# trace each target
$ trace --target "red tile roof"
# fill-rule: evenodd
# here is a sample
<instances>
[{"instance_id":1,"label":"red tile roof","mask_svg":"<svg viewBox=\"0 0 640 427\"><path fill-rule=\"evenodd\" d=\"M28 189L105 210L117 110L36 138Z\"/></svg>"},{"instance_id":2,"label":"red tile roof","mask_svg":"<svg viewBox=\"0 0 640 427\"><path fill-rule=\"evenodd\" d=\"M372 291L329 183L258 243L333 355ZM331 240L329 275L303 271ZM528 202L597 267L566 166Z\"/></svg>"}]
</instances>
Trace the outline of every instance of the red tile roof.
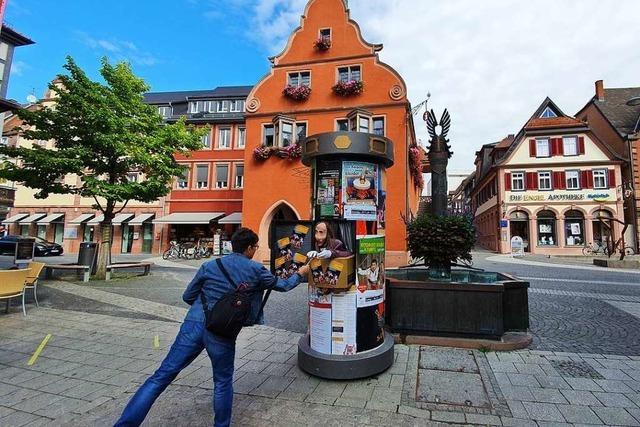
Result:
<instances>
[{"instance_id":1,"label":"red tile roof","mask_svg":"<svg viewBox=\"0 0 640 427\"><path fill-rule=\"evenodd\" d=\"M502 148L509 148L515 139L514 135L509 135L499 142L498 143L498 144L494 147L499 149Z\"/></svg>"},{"instance_id":2,"label":"red tile roof","mask_svg":"<svg viewBox=\"0 0 640 427\"><path fill-rule=\"evenodd\" d=\"M555 128L564 127L582 127L587 125L585 123L577 119L570 117L552 117L550 118L533 118L525 125L525 129Z\"/></svg>"}]
</instances>

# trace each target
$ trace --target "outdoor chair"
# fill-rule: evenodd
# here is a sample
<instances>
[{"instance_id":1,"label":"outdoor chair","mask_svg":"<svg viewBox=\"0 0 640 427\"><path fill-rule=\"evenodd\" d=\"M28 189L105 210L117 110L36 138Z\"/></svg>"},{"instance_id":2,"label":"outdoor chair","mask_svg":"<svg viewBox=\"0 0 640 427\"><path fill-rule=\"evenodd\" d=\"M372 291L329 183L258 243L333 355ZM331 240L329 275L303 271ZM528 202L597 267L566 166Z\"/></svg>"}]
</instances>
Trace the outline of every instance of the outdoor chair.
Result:
<instances>
[{"instance_id":1,"label":"outdoor chair","mask_svg":"<svg viewBox=\"0 0 640 427\"><path fill-rule=\"evenodd\" d=\"M37 292L38 278L46 263L36 262L32 262L28 264L28 268L31 270L27 278L25 286L25 290L28 289L33 289L33 293L35 302L37 307L39 307L37 296Z\"/></svg>"},{"instance_id":2,"label":"outdoor chair","mask_svg":"<svg viewBox=\"0 0 640 427\"><path fill-rule=\"evenodd\" d=\"M19 270L0 270L0 299L7 299L6 310L7 314L9 310L10 301L12 298L22 296L22 303L23 315L26 316L25 301L25 284L31 270L29 269L23 269Z\"/></svg>"}]
</instances>

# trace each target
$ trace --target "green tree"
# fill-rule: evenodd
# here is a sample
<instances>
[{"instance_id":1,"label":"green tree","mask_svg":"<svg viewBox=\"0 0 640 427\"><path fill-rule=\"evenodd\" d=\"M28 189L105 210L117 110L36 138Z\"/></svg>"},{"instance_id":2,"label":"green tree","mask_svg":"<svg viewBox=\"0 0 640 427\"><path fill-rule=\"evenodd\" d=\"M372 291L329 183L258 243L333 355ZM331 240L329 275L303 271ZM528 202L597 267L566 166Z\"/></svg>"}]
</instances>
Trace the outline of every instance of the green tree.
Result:
<instances>
[{"instance_id":1,"label":"green tree","mask_svg":"<svg viewBox=\"0 0 640 427\"><path fill-rule=\"evenodd\" d=\"M55 149L46 149L34 144L33 148L17 147L0 147L0 154L19 161L5 161L0 176L38 190L35 197L43 200L51 194L72 194L94 199L94 207L104 215L98 259L97 278L104 278L110 256L112 236L112 219L127 206L128 201L151 202L169 193L172 180L183 173L184 167L175 162L174 153L187 154L202 147L200 138L203 131L186 126L183 119L174 124L165 124L156 107L143 103L143 94L150 88L142 79L135 76L128 63L111 64L103 57L100 71L105 83L92 81L70 56L64 67L68 73L60 75L49 87L54 94L55 101L51 107L43 106L33 111L23 109L16 112L23 124L17 130L28 140L55 140ZM130 182L127 175L132 172L141 172L143 177L139 182ZM67 175L79 177L73 185L58 179Z\"/></svg>"}]
</instances>

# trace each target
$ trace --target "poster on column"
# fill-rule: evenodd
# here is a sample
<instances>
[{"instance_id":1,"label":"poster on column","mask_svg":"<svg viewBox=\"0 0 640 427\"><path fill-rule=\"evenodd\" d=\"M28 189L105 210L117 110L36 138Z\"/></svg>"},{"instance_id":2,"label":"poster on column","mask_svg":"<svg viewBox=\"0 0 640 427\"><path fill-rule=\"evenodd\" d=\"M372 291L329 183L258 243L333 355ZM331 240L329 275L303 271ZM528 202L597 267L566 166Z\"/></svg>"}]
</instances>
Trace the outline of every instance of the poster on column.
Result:
<instances>
[{"instance_id":1,"label":"poster on column","mask_svg":"<svg viewBox=\"0 0 640 427\"><path fill-rule=\"evenodd\" d=\"M309 325L310 345L312 350L317 351L323 354L331 354L332 350L332 297L331 293L325 294L322 289L309 286Z\"/></svg>"},{"instance_id":2,"label":"poster on column","mask_svg":"<svg viewBox=\"0 0 640 427\"><path fill-rule=\"evenodd\" d=\"M345 293L337 293L332 295L332 308L331 331L332 354L339 355L351 355L356 354L357 349L356 344L356 292L347 292Z\"/></svg>"},{"instance_id":3,"label":"poster on column","mask_svg":"<svg viewBox=\"0 0 640 427\"><path fill-rule=\"evenodd\" d=\"M358 280L357 287L357 308L379 305L384 302L384 293L385 275L384 270L385 242L384 237L375 235L366 235L364 236L357 236L357 276Z\"/></svg>"},{"instance_id":4,"label":"poster on column","mask_svg":"<svg viewBox=\"0 0 640 427\"><path fill-rule=\"evenodd\" d=\"M341 188L340 183L341 165L341 161L319 161L317 167L316 192L316 203L317 209L316 218L338 217L341 211L340 206L340 194Z\"/></svg>"},{"instance_id":5,"label":"poster on column","mask_svg":"<svg viewBox=\"0 0 640 427\"><path fill-rule=\"evenodd\" d=\"M351 161L344 161L342 173L343 217L350 220L377 221L378 213L378 166L372 163Z\"/></svg>"}]
</instances>

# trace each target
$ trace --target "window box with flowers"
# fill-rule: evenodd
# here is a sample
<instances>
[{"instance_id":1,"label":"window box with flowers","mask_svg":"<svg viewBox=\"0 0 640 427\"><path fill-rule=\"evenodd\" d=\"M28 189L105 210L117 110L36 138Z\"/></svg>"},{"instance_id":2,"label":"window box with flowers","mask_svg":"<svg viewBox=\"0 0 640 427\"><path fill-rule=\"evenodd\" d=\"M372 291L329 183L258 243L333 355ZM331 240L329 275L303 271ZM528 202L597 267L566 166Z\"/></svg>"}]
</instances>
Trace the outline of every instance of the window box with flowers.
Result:
<instances>
[{"instance_id":1,"label":"window box with flowers","mask_svg":"<svg viewBox=\"0 0 640 427\"><path fill-rule=\"evenodd\" d=\"M254 159L261 162L267 160L273 155L279 158L284 159L293 160L297 159L301 157L302 151L301 146L297 143L293 144L283 148L275 147L270 147L260 146L255 148L253 152Z\"/></svg>"},{"instance_id":2,"label":"window box with flowers","mask_svg":"<svg viewBox=\"0 0 640 427\"><path fill-rule=\"evenodd\" d=\"M334 93L339 96L346 97L359 95L363 92L364 88L364 84L362 81L354 80L347 81L340 81L332 87Z\"/></svg>"},{"instance_id":3,"label":"window box with flowers","mask_svg":"<svg viewBox=\"0 0 640 427\"><path fill-rule=\"evenodd\" d=\"M283 95L291 99L298 101L302 101L308 99L311 93L311 88L306 85L294 86L296 85L287 85L283 91Z\"/></svg>"},{"instance_id":4,"label":"window box with flowers","mask_svg":"<svg viewBox=\"0 0 640 427\"><path fill-rule=\"evenodd\" d=\"M409 166L411 175L413 179L414 186L417 188L422 189L424 188L424 179L422 173L422 153L420 149L416 144L412 144L409 148Z\"/></svg>"},{"instance_id":5,"label":"window box with flowers","mask_svg":"<svg viewBox=\"0 0 640 427\"><path fill-rule=\"evenodd\" d=\"M314 48L319 51L327 51L331 46L331 42L330 38L326 37L319 37L314 43Z\"/></svg>"}]
</instances>

